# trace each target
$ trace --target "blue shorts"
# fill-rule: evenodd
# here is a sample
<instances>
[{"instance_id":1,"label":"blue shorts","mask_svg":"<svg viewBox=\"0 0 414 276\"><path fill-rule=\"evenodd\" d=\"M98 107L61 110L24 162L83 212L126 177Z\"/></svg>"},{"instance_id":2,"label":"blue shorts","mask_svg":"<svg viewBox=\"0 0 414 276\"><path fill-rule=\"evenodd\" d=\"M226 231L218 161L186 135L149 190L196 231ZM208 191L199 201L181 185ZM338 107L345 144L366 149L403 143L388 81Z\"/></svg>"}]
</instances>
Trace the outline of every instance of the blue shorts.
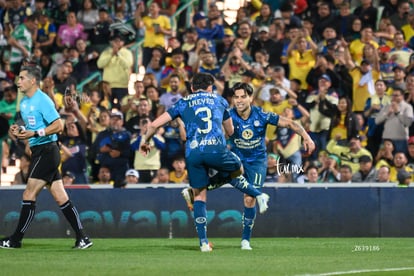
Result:
<instances>
[{"instance_id":1,"label":"blue shorts","mask_svg":"<svg viewBox=\"0 0 414 276\"><path fill-rule=\"evenodd\" d=\"M254 187L259 189L264 186L263 185L266 177L267 169L267 159L263 159L265 160L256 160L253 162L241 162L243 163L244 175L247 180L250 184L254 185Z\"/></svg>"},{"instance_id":2,"label":"blue shorts","mask_svg":"<svg viewBox=\"0 0 414 276\"><path fill-rule=\"evenodd\" d=\"M208 173L210 168L214 169L218 171L231 173L236 171L241 168L241 162L237 155L227 149L226 149L221 152L215 153L207 153L201 152L194 150L189 153L186 158L186 168L187 168L190 186L194 188L201 188L206 187L209 183L209 177Z\"/></svg>"}]
</instances>

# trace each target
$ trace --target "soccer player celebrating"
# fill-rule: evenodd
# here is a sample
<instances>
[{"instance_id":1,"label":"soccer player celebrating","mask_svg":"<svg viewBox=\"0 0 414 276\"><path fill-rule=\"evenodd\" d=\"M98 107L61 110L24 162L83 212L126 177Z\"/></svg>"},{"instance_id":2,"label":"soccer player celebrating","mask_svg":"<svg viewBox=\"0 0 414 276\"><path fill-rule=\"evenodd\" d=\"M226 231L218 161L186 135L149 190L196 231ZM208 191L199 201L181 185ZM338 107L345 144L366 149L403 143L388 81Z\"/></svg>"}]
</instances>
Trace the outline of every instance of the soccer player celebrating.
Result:
<instances>
[{"instance_id":1,"label":"soccer player celebrating","mask_svg":"<svg viewBox=\"0 0 414 276\"><path fill-rule=\"evenodd\" d=\"M31 156L30 172L26 188L23 194L22 206L17 227L14 233L9 237L4 238L0 240L0 248L20 248L23 237L34 217L36 198L45 185L61 208L64 215L76 233L76 242L74 248L83 249L91 247L92 243L84 233L77 210L72 204L64 188L61 175L58 168L60 163L60 152L57 142L57 133L63 132L63 124L55 107L54 104L47 94L42 92L39 88L41 77L41 72L39 68L35 66L25 66L21 68L17 84L21 92L25 94L20 104L21 116L26 126L19 126L15 124L10 127L9 134L15 138L22 140L28 140L28 145L30 146Z\"/></svg>"},{"instance_id":2,"label":"soccer player celebrating","mask_svg":"<svg viewBox=\"0 0 414 276\"><path fill-rule=\"evenodd\" d=\"M280 127L290 128L303 138L304 149L311 152L315 149L315 144L301 125L294 121L274 113L264 111L259 107L251 105L253 100L253 89L248 83L236 83L232 89L232 98L234 106L230 111L234 126L234 134L230 136L231 150L239 156L242 162L244 170L244 175L247 181L260 189L263 185L266 176L267 164L267 155L265 142L266 132L266 128L268 124L274 125ZM256 215L256 208L255 210L256 198L244 193L244 202L243 227L241 249L246 250L251 250L250 239ZM219 187L214 182L207 188L212 189ZM193 205L183 193L188 205Z\"/></svg>"},{"instance_id":3,"label":"soccer player celebrating","mask_svg":"<svg viewBox=\"0 0 414 276\"><path fill-rule=\"evenodd\" d=\"M242 167L240 159L227 148L222 126L228 135L232 135L234 131L232 120L227 111L228 105L227 101L219 95L212 93L212 87L214 83L214 77L206 73L195 74L192 80L192 88L193 94L183 98L152 122L147 131L144 142L141 146L141 150L144 154L149 152L151 148L148 142L154 134L158 128L178 117L180 117L184 123L187 138L186 143L186 163L190 185L193 189L194 193L194 218L197 231L200 242L200 248L202 252L209 252L212 250L208 242L207 235L207 212L206 208L207 192L207 187L209 184L209 175L208 173L210 168L231 174L230 184L257 199L260 211L264 212L267 208L268 195L261 192L248 183L242 174Z\"/></svg>"}]
</instances>

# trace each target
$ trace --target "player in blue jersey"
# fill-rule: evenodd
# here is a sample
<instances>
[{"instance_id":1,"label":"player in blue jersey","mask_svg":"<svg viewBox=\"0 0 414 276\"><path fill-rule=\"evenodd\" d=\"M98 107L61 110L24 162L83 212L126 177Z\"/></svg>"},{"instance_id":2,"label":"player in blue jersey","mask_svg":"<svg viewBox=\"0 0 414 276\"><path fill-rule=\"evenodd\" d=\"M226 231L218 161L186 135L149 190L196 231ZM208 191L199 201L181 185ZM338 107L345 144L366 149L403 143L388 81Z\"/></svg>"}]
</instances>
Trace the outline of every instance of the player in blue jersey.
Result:
<instances>
[{"instance_id":1,"label":"player in blue jersey","mask_svg":"<svg viewBox=\"0 0 414 276\"><path fill-rule=\"evenodd\" d=\"M242 162L244 170L244 175L248 182L253 184L256 188L261 189L266 178L267 162L267 155L265 142L266 132L266 128L268 124L292 129L302 137L304 148L311 153L315 148L315 144L301 125L294 121L274 113L263 111L261 107L252 106L253 96L253 89L248 83L236 83L232 89L232 98L234 106L230 111L230 115L233 121L234 129L234 134L230 136L229 141L231 146L231 150L239 156ZM243 229L241 247L244 250L251 250L250 241L251 234L256 214L255 204L257 199L245 193L244 200ZM192 205L191 199L183 193L188 205ZM211 185L207 188L210 190L218 187L220 185ZM191 194L191 191L187 189L187 193Z\"/></svg>"},{"instance_id":2,"label":"player in blue jersey","mask_svg":"<svg viewBox=\"0 0 414 276\"><path fill-rule=\"evenodd\" d=\"M193 93L188 96L181 99L153 122L152 122L147 131L141 150L146 154L151 149L148 142L154 134L157 129L175 118L180 117L184 123L186 132L186 163L190 185L193 189L194 193L194 215L195 223L200 242L200 248L202 252L210 252L211 248L208 242L206 231L207 225L207 213L206 209L207 187L209 184L209 177L208 173L210 168L226 172L231 174L230 184L257 199L260 211L264 212L267 208L268 195L261 192L248 183L242 174L242 167L240 159L227 148L224 134L222 128L223 127L228 135L232 135L234 131L232 120L227 111L228 105L227 101L219 95L211 93L214 82L214 77L206 73L195 74L192 80L192 89Z\"/></svg>"},{"instance_id":3,"label":"player in blue jersey","mask_svg":"<svg viewBox=\"0 0 414 276\"><path fill-rule=\"evenodd\" d=\"M61 175L59 171L60 159L60 151L57 142L58 138L57 134L63 131L63 124L53 102L46 93L42 92L39 88L41 77L41 73L40 68L33 66L25 66L21 68L18 81L18 86L21 92L25 94L20 104L20 112L25 125L21 126L15 124L10 127L9 134L18 139L27 141L31 152L31 160L29 176L26 188L23 194L22 206L18 223L15 232L9 237L0 240L0 248L20 248L24 234L30 225L34 217L36 199L41 190L46 186L56 201L59 205L62 212L76 233L76 240L74 248L83 249L91 247L92 243L84 233L77 210L72 204L64 188Z\"/></svg>"}]
</instances>

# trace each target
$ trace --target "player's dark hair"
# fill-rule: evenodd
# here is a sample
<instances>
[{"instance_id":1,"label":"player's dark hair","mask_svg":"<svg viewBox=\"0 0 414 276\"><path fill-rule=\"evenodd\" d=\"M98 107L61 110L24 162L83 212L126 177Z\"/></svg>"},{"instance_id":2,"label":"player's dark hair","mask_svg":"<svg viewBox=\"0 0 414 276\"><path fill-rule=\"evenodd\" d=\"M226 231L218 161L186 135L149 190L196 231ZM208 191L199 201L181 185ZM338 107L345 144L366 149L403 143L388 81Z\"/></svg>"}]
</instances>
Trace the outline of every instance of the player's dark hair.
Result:
<instances>
[{"instance_id":1,"label":"player's dark hair","mask_svg":"<svg viewBox=\"0 0 414 276\"><path fill-rule=\"evenodd\" d=\"M200 90L205 90L210 86L214 84L214 78L211 74L207 73L198 73L194 75L192 79L192 88L194 92Z\"/></svg>"},{"instance_id":2,"label":"player's dark hair","mask_svg":"<svg viewBox=\"0 0 414 276\"><path fill-rule=\"evenodd\" d=\"M35 66L29 65L31 66L22 66L20 70L21 71L27 71L28 75L36 79L37 86L38 85L40 85L40 81L42 80L42 76L40 67L36 66Z\"/></svg>"},{"instance_id":3,"label":"player's dark hair","mask_svg":"<svg viewBox=\"0 0 414 276\"><path fill-rule=\"evenodd\" d=\"M247 83L238 82L234 84L231 90L231 96L233 96L236 90L244 90L245 93L247 93L247 95L252 96L254 91L252 87L252 86Z\"/></svg>"}]
</instances>

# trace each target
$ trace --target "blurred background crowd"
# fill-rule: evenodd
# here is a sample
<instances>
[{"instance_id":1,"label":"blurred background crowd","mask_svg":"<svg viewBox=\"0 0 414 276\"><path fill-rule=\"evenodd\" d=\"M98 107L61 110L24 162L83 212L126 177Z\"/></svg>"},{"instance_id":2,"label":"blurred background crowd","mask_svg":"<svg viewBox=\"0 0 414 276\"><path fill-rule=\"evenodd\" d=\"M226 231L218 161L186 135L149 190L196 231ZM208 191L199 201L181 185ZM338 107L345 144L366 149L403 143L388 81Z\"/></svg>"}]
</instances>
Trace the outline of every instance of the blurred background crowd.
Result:
<instances>
[{"instance_id":1,"label":"blurred background crowd","mask_svg":"<svg viewBox=\"0 0 414 276\"><path fill-rule=\"evenodd\" d=\"M10 139L6 132L12 123L22 124L19 118L19 102L22 96L15 84L21 64L39 66L43 75L42 90L51 97L65 122L65 129L60 138L62 157L61 171L66 185L79 184L112 184L116 187L139 183L185 183L187 179L183 144L185 133L182 125L175 121L160 130L151 141L154 149L146 158L137 151L148 124L182 97L190 94L189 83L194 72L208 72L216 77L214 90L232 103L229 91L235 82L247 82L255 88L254 104L268 111L296 120L304 126L316 143L317 149L311 156L302 150L300 136L288 129L271 127L267 128L268 162L267 182L297 182L301 183L334 182L396 182L405 186L414 179L414 128L413 122L414 90L414 0L408 0L282 0L278 1L262 0L240 1L233 16L228 16L228 1L160 0L147 1L137 0L0 0L0 136L2 140L2 175L12 165L20 168L11 184L25 184L30 159L23 142Z\"/></svg>"}]
</instances>

